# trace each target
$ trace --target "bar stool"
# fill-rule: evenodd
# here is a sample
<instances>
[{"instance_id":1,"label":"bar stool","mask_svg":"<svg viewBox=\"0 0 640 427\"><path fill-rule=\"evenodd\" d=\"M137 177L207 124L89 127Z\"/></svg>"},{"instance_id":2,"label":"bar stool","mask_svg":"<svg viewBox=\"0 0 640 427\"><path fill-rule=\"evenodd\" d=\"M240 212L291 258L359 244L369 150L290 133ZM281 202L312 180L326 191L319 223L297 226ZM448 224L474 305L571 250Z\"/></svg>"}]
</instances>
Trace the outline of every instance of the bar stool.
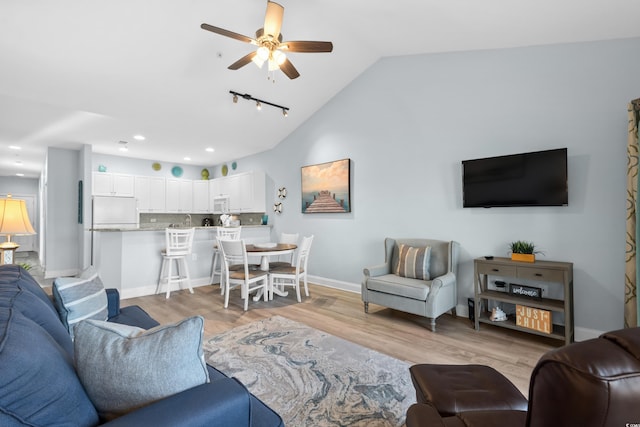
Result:
<instances>
[{"instance_id":1,"label":"bar stool","mask_svg":"<svg viewBox=\"0 0 640 427\"><path fill-rule=\"evenodd\" d=\"M217 242L214 246L212 265L210 279L210 284L214 283L215 274L220 276L220 282L221 294L224 294L223 278L222 261L222 252ZM225 240L240 240L241 227L217 227L216 232L216 243L218 239Z\"/></svg>"},{"instance_id":2,"label":"bar stool","mask_svg":"<svg viewBox=\"0 0 640 427\"><path fill-rule=\"evenodd\" d=\"M166 248L160 252L163 258L160 272L160 276L155 294L160 293L160 289L163 282L167 282L166 298L169 299L172 284L178 284L179 288L181 284L185 281L191 294L193 294L187 262L187 256L191 254L195 228L186 229L172 228L166 228L165 232ZM174 261L176 262L176 269L175 274L172 273Z\"/></svg>"}]
</instances>

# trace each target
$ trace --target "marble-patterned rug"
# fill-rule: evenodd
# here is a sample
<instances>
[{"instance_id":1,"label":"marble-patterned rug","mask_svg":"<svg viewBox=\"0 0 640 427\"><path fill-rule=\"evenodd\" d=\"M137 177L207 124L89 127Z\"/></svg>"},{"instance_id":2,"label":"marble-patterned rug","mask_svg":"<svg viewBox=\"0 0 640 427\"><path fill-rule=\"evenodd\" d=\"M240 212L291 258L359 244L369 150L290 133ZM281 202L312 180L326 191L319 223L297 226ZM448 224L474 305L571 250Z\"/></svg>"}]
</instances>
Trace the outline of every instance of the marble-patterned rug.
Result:
<instances>
[{"instance_id":1,"label":"marble-patterned rug","mask_svg":"<svg viewBox=\"0 0 640 427\"><path fill-rule=\"evenodd\" d=\"M229 376L238 378L254 394L281 415L287 427L372 426L403 426L407 409L416 399L409 372L409 364L283 317L275 316L235 328L212 338L204 346L205 356L208 362Z\"/></svg>"}]
</instances>

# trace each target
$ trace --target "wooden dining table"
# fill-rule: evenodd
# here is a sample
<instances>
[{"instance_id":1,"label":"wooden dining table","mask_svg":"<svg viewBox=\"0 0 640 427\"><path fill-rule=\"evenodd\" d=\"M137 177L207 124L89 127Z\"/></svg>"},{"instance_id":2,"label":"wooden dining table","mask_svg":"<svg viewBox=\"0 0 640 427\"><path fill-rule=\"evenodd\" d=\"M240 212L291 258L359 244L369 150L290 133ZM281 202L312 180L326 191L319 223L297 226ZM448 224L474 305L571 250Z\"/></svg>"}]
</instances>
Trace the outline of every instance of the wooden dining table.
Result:
<instances>
[{"instance_id":1,"label":"wooden dining table","mask_svg":"<svg viewBox=\"0 0 640 427\"><path fill-rule=\"evenodd\" d=\"M260 270L269 271L269 257L274 256L278 256L293 253L298 246L294 244L278 243L258 243L254 244L246 244L246 251L248 256L261 256ZM274 293L281 296L287 296L289 293L281 289L273 289ZM258 301L261 298L262 294L260 290L254 298L254 301Z\"/></svg>"}]
</instances>

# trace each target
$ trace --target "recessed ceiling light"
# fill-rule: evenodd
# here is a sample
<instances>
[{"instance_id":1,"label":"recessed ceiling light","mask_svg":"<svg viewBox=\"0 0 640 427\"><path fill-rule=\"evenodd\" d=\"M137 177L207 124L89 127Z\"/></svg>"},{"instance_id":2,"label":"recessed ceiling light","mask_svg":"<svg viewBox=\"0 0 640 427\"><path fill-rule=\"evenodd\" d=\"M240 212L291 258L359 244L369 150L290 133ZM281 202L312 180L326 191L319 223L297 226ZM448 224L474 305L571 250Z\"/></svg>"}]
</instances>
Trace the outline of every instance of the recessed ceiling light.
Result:
<instances>
[{"instance_id":1,"label":"recessed ceiling light","mask_svg":"<svg viewBox=\"0 0 640 427\"><path fill-rule=\"evenodd\" d=\"M16 173L16 176L23 177L24 175L24 173Z\"/></svg>"},{"instance_id":2,"label":"recessed ceiling light","mask_svg":"<svg viewBox=\"0 0 640 427\"><path fill-rule=\"evenodd\" d=\"M9 148L15 150L21 150L21 147L13 145L10 145Z\"/></svg>"},{"instance_id":3,"label":"recessed ceiling light","mask_svg":"<svg viewBox=\"0 0 640 427\"><path fill-rule=\"evenodd\" d=\"M209 147L204 150L208 152L213 152L215 151L214 148L210 147Z\"/></svg>"},{"instance_id":4,"label":"recessed ceiling light","mask_svg":"<svg viewBox=\"0 0 640 427\"><path fill-rule=\"evenodd\" d=\"M15 162L17 165L21 165L24 163L20 160L16 160Z\"/></svg>"},{"instance_id":5,"label":"recessed ceiling light","mask_svg":"<svg viewBox=\"0 0 640 427\"><path fill-rule=\"evenodd\" d=\"M185 162L186 161L190 161L192 159L189 157L184 157Z\"/></svg>"},{"instance_id":6,"label":"recessed ceiling light","mask_svg":"<svg viewBox=\"0 0 640 427\"><path fill-rule=\"evenodd\" d=\"M146 138L142 135L138 134L133 137L134 139L140 141L144 141Z\"/></svg>"}]
</instances>

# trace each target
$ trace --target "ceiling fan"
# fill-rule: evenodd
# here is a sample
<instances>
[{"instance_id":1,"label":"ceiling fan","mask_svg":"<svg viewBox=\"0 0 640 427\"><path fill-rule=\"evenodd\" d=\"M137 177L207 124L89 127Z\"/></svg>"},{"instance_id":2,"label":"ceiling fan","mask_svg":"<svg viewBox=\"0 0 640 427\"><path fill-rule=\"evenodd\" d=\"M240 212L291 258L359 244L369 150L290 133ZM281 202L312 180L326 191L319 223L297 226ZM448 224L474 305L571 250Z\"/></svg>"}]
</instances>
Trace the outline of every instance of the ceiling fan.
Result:
<instances>
[{"instance_id":1,"label":"ceiling fan","mask_svg":"<svg viewBox=\"0 0 640 427\"><path fill-rule=\"evenodd\" d=\"M284 9L283 5L267 0L267 5L264 26L256 31L255 39L250 37L204 23L200 25L202 29L258 46L257 50L246 55L228 67L232 70L236 70L253 61L260 68L267 61L269 71L282 70L291 80L301 76L286 56L285 51L292 52L314 53L321 52L331 52L333 48L332 42L320 41L290 41L282 42L283 38L280 32L282 24Z\"/></svg>"}]
</instances>

